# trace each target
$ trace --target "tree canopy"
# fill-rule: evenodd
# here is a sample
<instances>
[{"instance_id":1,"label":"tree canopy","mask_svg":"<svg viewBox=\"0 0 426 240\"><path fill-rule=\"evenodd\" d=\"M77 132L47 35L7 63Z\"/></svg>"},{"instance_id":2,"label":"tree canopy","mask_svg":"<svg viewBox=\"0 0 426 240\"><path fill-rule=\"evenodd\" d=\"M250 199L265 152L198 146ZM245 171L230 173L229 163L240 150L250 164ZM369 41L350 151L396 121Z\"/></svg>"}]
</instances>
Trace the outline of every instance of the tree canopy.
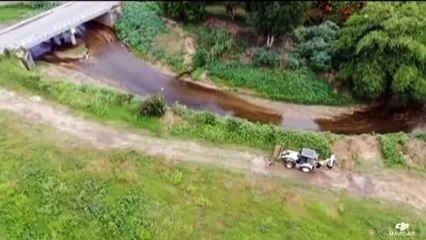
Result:
<instances>
[{"instance_id":1,"label":"tree canopy","mask_svg":"<svg viewBox=\"0 0 426 240\"><path fill-rule=\"evenodd\" d=\"M257 28L260 32L267 35L267 46L272 46L275 36L285 33L290 32L295 28L301 24L302 24L305 11L307 10L311 3L310 2L296 1L258 1L254 2L251 2L250 11L250 20Z\"/></svg>"},{"instance_id":2,"label":"tree canopy","mask_svg":"<svg viewBox=\"0 0 426 240\"><path fill-rule=\"evenodd\" d=\"M331 53L331 44L335 41L336 37L339 28L334 22L328 21L322 22L322 24L305 28L302 28L301 32L298 46L294 49L294 53L306 59L309 66L315 71L323 72L324 71L329 71L331 68L331 62L332 58Z\"/></svg>"},{"instance_id":3,"label":"tree canopy","mask_svg":"<svg viewBox=\"0 0 426 240\"><path fill-rule=\"evenodd\" d=\"M162 10L165 15L171 17L184 21L193 21L200 20L204 17L205 13L206 1L163 1L158 3Z\"/></svg>"},{"instance_id":4,"label":"tree canopy","mask_svg":"<svg viewBox=\"0 0 426 240\"><path fill-rule=\"evenodd\" d=\"M338 66L338 78L352 85L354 92L360 96L371 99L375 99L387 94L402 102L410 100L426 103L426 14L426 4L419 2L371 2L358 14L352 15L341 30L332 48L335 55L334 59Z\"/></svg>"}]
</instances>

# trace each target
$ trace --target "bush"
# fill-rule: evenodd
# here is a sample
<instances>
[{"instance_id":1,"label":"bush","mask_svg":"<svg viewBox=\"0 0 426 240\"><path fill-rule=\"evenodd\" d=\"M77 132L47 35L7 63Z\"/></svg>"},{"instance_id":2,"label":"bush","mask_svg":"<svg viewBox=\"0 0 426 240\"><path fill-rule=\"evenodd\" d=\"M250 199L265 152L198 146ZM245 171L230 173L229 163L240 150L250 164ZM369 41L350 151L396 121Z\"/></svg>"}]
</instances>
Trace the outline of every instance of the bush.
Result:
<instances>
[{"instance_id":1,"label":"bush","mask_svg":"<svg viewBox=\"0 0 426 240\"><path fill-rule=\"evenodd\" d=\"M292 70L294 70L303 69L305 66L306 68L306 63L304 59L300 56L300 54L294 51L293 51L288 54L288 68Z\"/></svg>"},{"instance_id":2,"label":"bush","mask_svg":"<svg viewBox=\"0 0 426 240\"><path fill-rule=\"evenodd\" d=\"M154 47L152 43L159 34L166 31L166 25L162 19L158 14L158 7L152 3L136 2L124 2L123 14L115 26L117 34L121 41L124 41L141 53L145 55L149 53L154 54L160 58L164 55L159 49Z\"/></svg>"},{"instance_id":3,"label":"bush","mask_svg":"<svg viewBox=\"0 0 426 240\"><path fill-rule=\"evenodd\" d=\"M192 61L192 65L193 69L197 69L197 68L205 66L208 62L208 53L204 48L200 48L198 47L197 46L195 55L193 57Z\"/></svg>"},{"instance_id":4,"label":"bush","mask_svg":"<svg viewBox=\"0 0 426 240\"><path fill-rule=\"evenodd\" d=\"M197 44L199 49L204 49L207 53L207 62L213 62L219 60L222 55L226 52L230 50L234 45L234 40L230 34L226 31L222 29L217 28L208 29L205 33L199 35L199 37L197 40Z\"/></svg>"},{"instance_id":5,"label":"bush","mask_svg":"<svg viewBox=\"0 0 426 240\"><path fill-rule=\"evenodd\" d=\"M280 65L280 57L279 53L271 49L262 48L258 48L254 53L253 58L253 62L254 66L259 67L261 66L276 67Z\"/></svg>"},{"instance_id":6,"label":"bush","mask_svg":"<svg viewBox=\"0 0 426 240\"><path fill-rule=\"evenodd\" d=\"M272 99L304 104L346 105L355 102L345 97L334 94L330 84L324 81L317 75L309 71L284 71L277 69L258 69L251 66L235 62L227 64L215 62L208 65L208 73L214 81L219 81L226 82L233 87L241 87L250 88L257 91L260 95Z\"/></svg>"},{"instance_id":7,"label":"bush","mask_svg":"<svg viewBox=\"0 0 426 240\"><path fill-rule=\"evenodd\" d=\"M401 148L406 142L409 138L406 133L398 133L396 134L391 134L381 135L379 138L380 143L382 147L382 151L384 158L384 162L386 166L391 167L396 167L405 166L406 164L401 152Z\"/></svg>"},{"instance_id":8,"label":"bush","mask_svg":"<svg viewBox=\"0 0 426 240\"><path fill-rule=\"evenodd\" d=\"M158 3L162 10L163 14L169 17L184 21L195 21L202 20L205 15L206 2L202 1L163 1Z\"/></svg>"},{"instance_id":9,"label":"bush","mask_svg":"<svg viewBox=\"0 0 426 240\"><path fill-rule=\"evenodd\" d=\"M331 153L330 145L333 140L333 135L303 132L299 132L285 129L277 126L254 123L238 118L222 117L209 112L198 112L180 107L178 111L174 111L188 123L176 126L172 131L173 134L193 138L201 138L212 142L221 143L241 144L264 149L273 150L276 144L282 144L289 148L297 149L308 146L318 151L322 157L328 157Z\"/></svg>"},{"instance_id":10,"label":"bush","mask_svg":"<svg viewBox=\"0 0 426 240\"><path fill-rule=\"evenodd\" d=\"M164 96L160 93L154 95L149 97L142 102L141 107L140 114L145 117L160 117L164 115L166 111L166 104L164 98Z\"/></svg>"},{"instance_id":11,"label":"bush","mask_svg":"<svg viewBox=\"0 0 426 240\"><path fill-rule=\"evenodd\" d=\"M331 49L331 45L336 38L336 35L339 28L336 24L330 21L327 21L317 26L314 26L305 28L301 28L296 32L294 33L298 39L299 43L297 47L293 51L295 55L300 57L306 59L309 67L318 72L325 72L330 70L332 61Z\"/></svg>"}]
</instances>

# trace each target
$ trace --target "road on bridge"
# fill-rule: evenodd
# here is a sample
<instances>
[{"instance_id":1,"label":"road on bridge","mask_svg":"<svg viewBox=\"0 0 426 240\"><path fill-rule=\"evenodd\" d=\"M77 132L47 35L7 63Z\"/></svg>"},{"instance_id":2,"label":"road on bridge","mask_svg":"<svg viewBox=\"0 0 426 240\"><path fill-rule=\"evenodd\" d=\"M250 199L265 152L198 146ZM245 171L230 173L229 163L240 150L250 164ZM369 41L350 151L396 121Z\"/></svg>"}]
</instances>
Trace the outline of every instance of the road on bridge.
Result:
<instances>
[{"instance_id":1,"label":"road on bridge","mask_svg":"<svg viewBox=\"0 0 426 240\"><path fill-rule=\"evenodd\" d=\"M104 9L112 8L114 5L118 5L118 1L87 1L83 2L70 2L53 9L47 13L42 13L38 15L40 17L34 17L34 19L29 21L25 20L11 27L12 29L0 32L0 53L4 51L4 49L12 47L33 47L34 43L37 44L70 29L71 28L82 23L79 18L83 19L92 17L95 18L97 14Z\"/></svg>"}]
</instances>

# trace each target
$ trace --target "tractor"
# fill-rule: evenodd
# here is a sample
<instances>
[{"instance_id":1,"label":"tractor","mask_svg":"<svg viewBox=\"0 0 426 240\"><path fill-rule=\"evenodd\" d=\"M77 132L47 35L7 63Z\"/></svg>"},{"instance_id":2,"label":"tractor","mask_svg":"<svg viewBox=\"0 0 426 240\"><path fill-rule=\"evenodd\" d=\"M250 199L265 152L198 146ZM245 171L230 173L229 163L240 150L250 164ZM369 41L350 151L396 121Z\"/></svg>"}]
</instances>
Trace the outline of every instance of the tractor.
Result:
<instances>
[{"instance_id":1,"label":"tractor","mask_svg":"<svg viewBox=\"0 0 426 240\"><path fill-rule=\"evenodd\" d=\"M308 148L302 148L301 150L297 151L284 149L282 146L277 146L274 153L274 160L282 162L285 166L285 167L290 169L297 167L303 172L308 173L313 171L317 168L321 168L322 166L326 166L330 170L332 169L335 163L336 159L335 155L333 153L328 159L324 160L319 160L319 154L315 150Z\"/></svg>"}]
</instances>

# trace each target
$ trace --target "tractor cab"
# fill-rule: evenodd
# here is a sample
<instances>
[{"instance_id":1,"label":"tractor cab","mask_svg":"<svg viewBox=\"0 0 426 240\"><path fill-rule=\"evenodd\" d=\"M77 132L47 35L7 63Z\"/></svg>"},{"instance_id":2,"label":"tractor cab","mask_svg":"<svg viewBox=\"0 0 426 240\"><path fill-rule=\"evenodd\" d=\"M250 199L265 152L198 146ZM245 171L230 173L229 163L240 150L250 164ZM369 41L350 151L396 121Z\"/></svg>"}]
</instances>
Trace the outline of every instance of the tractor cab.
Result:
<instances>
[{"instance_id":1,"label":"tractor cab","mask_svg":"<svg viewBox=\"0 0 426 240\"><path fill-rule=\"evenodd\" d=\"M315 150L307 148L302 148L299 153L299 164L302 164L307 163L313 166L315 166L317 161L318 161L318 155Z\"/></svg>"}]
</instances>

